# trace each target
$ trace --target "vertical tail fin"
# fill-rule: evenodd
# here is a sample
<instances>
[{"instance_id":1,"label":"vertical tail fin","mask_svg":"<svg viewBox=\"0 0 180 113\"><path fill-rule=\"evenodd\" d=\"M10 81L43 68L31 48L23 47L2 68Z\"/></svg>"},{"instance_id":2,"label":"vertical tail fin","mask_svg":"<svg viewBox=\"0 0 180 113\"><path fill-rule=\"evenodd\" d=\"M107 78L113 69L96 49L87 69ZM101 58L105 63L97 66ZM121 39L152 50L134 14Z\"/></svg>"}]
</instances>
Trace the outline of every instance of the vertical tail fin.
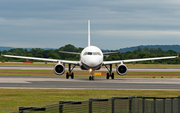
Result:
<instances>
[{"instance_id":1,"label":"vertical tail fin","mask_svg":"<svg viewBox=\"0 0 180 113\"><path fill-rule=\"evenodd\" d=\"M90 20L88 20L88 46L90 46Z\"/></svg>"}]
</instances>

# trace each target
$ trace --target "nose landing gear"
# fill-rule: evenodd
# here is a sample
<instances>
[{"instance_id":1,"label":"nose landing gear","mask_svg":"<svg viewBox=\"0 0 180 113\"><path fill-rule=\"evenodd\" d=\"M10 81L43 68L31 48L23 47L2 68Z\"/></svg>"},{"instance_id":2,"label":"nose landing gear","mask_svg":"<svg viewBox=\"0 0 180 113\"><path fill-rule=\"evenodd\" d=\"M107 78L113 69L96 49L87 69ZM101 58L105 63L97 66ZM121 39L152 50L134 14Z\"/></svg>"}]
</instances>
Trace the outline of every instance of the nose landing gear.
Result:
<instances>
[{"instance_id":1,"label":"nose landing gear","mask_svg":"<svg viewBox=\"0 0 180 113\"><path fill-rule=\"evenodd\" d=\"M89 76L89 80L94 80L93 71L91 71L91 76Z\"/></svg>"},{"instance_id":2,"label":"nose landing gear","mask_svg":"<svg viewBox=\"0 0 180 113\"><path fill-rule=\"evenodd\" d=\"M89 76L89 80L94 80L94 76Z\"/></svg>"}]
</instances>

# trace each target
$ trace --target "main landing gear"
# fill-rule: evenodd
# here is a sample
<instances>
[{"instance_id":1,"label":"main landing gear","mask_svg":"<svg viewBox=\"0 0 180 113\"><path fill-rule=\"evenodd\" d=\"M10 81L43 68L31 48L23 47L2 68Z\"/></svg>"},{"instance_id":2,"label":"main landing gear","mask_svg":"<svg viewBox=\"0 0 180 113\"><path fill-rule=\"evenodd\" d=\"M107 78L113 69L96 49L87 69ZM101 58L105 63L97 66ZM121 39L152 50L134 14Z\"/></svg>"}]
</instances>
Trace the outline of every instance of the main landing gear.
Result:
<instances>
[{"instance_id":1,"label":"main landing gear","mask_svg":"<svg viewBox=\"0 0 180 113\"><path fill-rule=\"evenodd\" d=\"M71 64L69 64L69 72L66 73L66 79L69 79L70 76L72 80L73 78L74 80L74 73L72 71L76 66L75 64L71 69Z\"/></svg>"},{"instance_id":2,"label":"main landing gear","mask_svg":"<svg viewBox=\"0 0 180 113\"><path fill-rule=\"evenodd\" d=\"M69 79L70 76L72 80L73 78L74 80L74 73L73 72L71 73L67 72L66 75L66 79Z\"/></svg>"},{"instance_id":3,"label":"main landing gear","mask_svg":"<svg viewBox=\"0 0 180 113\"><path fill-rule=\"evenodd\" d=\"M105 64L105 66L109 72L108 74L107 72L106 79L109 79L111 76L111 79L114 79L114 73L112 73L112 64L110 64L110 68L108 68Z\"/></svg>"}]
</instances>

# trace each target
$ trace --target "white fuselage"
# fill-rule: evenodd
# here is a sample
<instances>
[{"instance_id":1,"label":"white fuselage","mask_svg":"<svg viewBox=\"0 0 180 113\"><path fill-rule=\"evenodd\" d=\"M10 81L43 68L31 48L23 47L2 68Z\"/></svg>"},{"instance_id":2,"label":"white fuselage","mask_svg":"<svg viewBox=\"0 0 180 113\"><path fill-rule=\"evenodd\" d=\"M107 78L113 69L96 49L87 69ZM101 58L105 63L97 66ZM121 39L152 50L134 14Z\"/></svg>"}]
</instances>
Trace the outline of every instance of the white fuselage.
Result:
<instances>
[{"instance_id":1,"label":"white fuselage","mask_svg":"<svg viewBox=\"0 0 180 113\"><path fill-rule=\"evenodd\" d=\"M101 68L103 61L103 54L102 52L98 47L94 46L89 46L85 48L84 48L80 55L80 66L86 69L87 70L91 69L93 70L97 70Z\"/></svg>"}]
</instances>

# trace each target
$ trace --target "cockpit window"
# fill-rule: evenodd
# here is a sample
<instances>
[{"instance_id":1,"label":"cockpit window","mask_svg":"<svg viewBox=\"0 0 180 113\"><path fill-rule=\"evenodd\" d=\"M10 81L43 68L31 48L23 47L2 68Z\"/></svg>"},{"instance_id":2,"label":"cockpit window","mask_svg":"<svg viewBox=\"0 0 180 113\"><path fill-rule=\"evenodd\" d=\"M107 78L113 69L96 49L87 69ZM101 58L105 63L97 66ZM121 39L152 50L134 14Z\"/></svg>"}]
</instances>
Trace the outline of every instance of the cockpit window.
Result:
<instances>
[{"instance_id":1,"label":"cockpit window","mask_svg":"<svg viewBox=\"0 0 180 113\"><path fill-rule=\"evenodd\" d=\"M91 52L86 53L89 55L90 55L94 54Z\"/></svg>"},{"instance_id":2,"label":"cockpit window","mask_svg":"<svg viewBox=\"0 0 180 113\"><path fill-rule=\"evenodd\" d=\"M101 56L101 53L99 52L96 53Z\"/></svg>"},{"instance_id":3,"label":"cockpit window","mask_svg":"<svg viewBox=\"0 0 180 113\"><path fill-rule=\"evenodd\" d=\"M82 55L100 55L101 56L100 52L86 52Z\"/></svg>"},{"instance_id":4,"label":"cockpit window","mask_svg":"<svg viewBox=\"0 0 180 113\"><path fill-rule=\"evenodd\" d=\"M93 52L93 55L98 55L98 53L97 52Z\"/></svg>"},{"instance_id":5,"label":"cockpit window","mask_svg":"<svg viewBox=\"0 0 180 113\"><path fill-rule=\"evenodd\" d=\"M100 52L93 52L93 55L101 55Z\"/></svg>"},{"instance_id":6,"label":"cockpit window","mask_svg":"<svg viewBox=\"0 0 180 113\"><path fill-rule=\"evenodd\" d=\"M82 55L87 55L87 52L86 52Z\"/></svg>"}]
</instances>

